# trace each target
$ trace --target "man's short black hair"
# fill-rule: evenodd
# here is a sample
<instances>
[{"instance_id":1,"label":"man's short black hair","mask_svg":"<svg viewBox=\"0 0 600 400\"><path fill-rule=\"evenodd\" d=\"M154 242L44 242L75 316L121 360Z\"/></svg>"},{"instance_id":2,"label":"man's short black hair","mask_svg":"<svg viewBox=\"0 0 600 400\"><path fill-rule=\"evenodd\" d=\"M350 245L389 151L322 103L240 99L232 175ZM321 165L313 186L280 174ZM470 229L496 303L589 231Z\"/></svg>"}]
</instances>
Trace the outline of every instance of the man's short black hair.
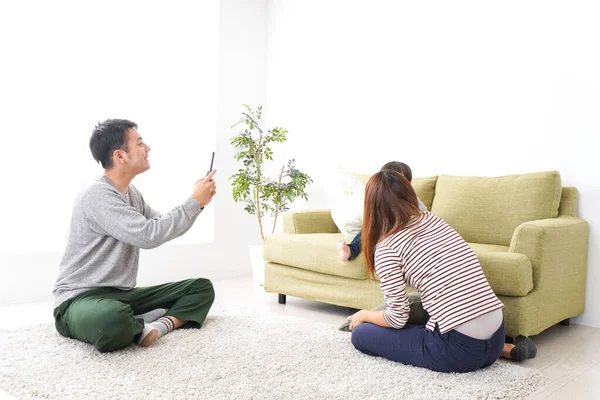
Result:
<instances>
[{"instance_id":1,"label":"man's short black hair","mask_svg":"<svg viewBox=\"0 0 600 400\"><path fill-rule=\"evenodd\" d=\"M90 140L90 149L95 160L101 164L103 168L108 169L113 168L113 152L118 149L122 149L128 151L125 140L126 130L133 129L137 129L137 124L131 121L123 119L109 119L97 124L92 133Z\"/></svg>"}]
</instances>

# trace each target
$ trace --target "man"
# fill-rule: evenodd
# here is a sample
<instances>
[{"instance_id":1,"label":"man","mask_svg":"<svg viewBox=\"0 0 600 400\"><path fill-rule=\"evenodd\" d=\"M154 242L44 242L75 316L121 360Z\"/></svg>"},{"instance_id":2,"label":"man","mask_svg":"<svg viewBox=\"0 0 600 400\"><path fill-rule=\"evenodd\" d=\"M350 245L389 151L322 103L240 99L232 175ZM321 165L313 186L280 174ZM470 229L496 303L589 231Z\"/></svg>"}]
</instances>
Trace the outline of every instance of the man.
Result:
<instances>
[{"instance_id":1,"label":"man","mask_svg":"<svg viewBox=\"0 0 600 400\"><path fill-rule=\"evenodd\" d=\"M214 300L214 288L208 279L193 279L149 287L135 288L138 268L140 248L154 248L187 232L216 193L213 171L195 183L191 196L183 203L164 215L151 209L137 189L130 183L135 176L149 169L148 154L151 149L144 143L135 123L127 120L110 119L98 124L91 135L90 146L93 157L104 169L104 174L86 186L77 196L73 210L69 234L54 290L55 308L54 313L56 329L61 335L93 344L101 353L122 349L135 342L144 347L150 346L156 339L182 326L200 328Z\"/></svg>"}]
</instances>

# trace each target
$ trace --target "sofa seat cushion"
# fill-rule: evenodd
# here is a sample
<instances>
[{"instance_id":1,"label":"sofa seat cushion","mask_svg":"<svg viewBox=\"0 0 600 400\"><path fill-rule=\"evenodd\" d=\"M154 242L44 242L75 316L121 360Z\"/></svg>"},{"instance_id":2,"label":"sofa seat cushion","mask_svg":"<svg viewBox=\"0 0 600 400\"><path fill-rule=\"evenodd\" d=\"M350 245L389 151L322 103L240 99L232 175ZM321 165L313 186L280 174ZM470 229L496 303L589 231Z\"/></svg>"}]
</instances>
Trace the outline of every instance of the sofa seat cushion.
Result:
<instances>
[{"instance_id":1,"label":"sofa seat cushion","mask_svg":"<svg viewBox=\"0 0 600 400\"><path fill-rule=\"evenodd\" d=\"M266 261L312 271L337 276L356 279L367 279L365 264L362 257L346 262L340 261L336 243L344 238L340 233L306 234L307 235L278 233L266 237L263 247L263 257Z\"/></svg>"},{"instance_id":2,"label":"sofa seat cushion","mask_svg":"<svg viewBox=\"0 0 600 400\"><path fill-rule=\"evenodd\" d=\"M337 241L342 239L342 234L294 234L278 233L267 236L263 248L263 257L266 261L306 270L330 275L363 280L367 279L365 264L363 257L358 257L354 260L346 262L340 261L336 245ZM492 288L497 295L513 296L526 296L533 288L533 279L531 262L526 255L515 253L509 253L506 246L469 243L479 259L484 273Z\"/></svg>"},{"instance_id":3,"label":"sofa seat cushion","mask_svg":"<svg viewBox=\"0 0 600 400\"><path fill-rule=\"evenodd\" d=\"M528 257L524 254L512 253L508 252L508 247L504 246L473 243L469 243L479 259L483 271L492 288L497 295L514 296L526 296L533 288L533 279L532 266Z\"/></svg>"}]
</instances>

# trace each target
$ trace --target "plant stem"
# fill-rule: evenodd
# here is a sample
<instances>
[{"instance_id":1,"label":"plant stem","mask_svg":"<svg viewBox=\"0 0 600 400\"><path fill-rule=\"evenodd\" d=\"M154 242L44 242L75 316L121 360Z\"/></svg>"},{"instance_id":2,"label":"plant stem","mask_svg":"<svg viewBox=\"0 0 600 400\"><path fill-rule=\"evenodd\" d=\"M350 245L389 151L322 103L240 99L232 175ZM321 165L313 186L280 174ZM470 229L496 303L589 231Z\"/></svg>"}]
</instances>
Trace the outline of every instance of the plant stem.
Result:
<instances>
[{"instance_id":1,"label":"plant stem","mask_svg":"<svg viewBox=\"0 0 600 400\"><path fill-rule=\"evenodd\" d=\"M275 203L274 221L273 224L272 233L274 233L276 226L277 219L278 215L279 202L281 190L281 182L285 166L286 165L283 165L278 179L278 187L277 185L278 191L277 200Z\"/></svg>"},{"instance_id":2,"label":"plant stem","mask_svg":"<svg viewBox=\"0 0 600 400\"><path fill-rule=\"evenodd\" d=\"M262 130L259 129L259 139L257 148L256 163L256 172L255 195L255 199L257 211L257 216L260 229L261 238L264 243L265 236L264 238L262 221L260 203L259 189L260 181L260 177L261 165L260 165L262 145Z\"/></svg>"}]
</instances>

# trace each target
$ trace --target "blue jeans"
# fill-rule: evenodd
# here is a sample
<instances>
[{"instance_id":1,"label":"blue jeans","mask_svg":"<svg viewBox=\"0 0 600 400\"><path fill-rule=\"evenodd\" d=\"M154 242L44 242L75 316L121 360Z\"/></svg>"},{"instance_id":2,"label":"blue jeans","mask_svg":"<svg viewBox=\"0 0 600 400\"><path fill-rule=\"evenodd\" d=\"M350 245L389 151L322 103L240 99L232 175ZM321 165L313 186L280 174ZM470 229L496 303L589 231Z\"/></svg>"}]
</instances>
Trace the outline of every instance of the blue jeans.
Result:
<instances>
[{"instance_id":1,"label":"blue jeans","mask_svg":"<svg viewBox=\"0 0 600 400\"><path fill-rule=\"evenodd\" d=\"M347 244L350 249L351 254L349 258L349 260L353 259L357 257L361 250L361 232L359 232L356 236L351 243Z\"/></svg>"},{"instance_id":2,"label":"blue jeans","mask_svg":"<svg viewBox=\"0 0 600 400\"><path fill-rule=\"evenodd\" d=\"M401 363L429 369L440 372L470 372L492 365L500 355L504 345L505 335L503 323L490 339L486 340L475 339L454 330L441 335L437 325L433 332L426 330L424 325L407 325L401 329L385 328L369 323L361 323L353 329L351 340L356 349L366 354L383 357Z\"/></svg>"}]
</instances>

